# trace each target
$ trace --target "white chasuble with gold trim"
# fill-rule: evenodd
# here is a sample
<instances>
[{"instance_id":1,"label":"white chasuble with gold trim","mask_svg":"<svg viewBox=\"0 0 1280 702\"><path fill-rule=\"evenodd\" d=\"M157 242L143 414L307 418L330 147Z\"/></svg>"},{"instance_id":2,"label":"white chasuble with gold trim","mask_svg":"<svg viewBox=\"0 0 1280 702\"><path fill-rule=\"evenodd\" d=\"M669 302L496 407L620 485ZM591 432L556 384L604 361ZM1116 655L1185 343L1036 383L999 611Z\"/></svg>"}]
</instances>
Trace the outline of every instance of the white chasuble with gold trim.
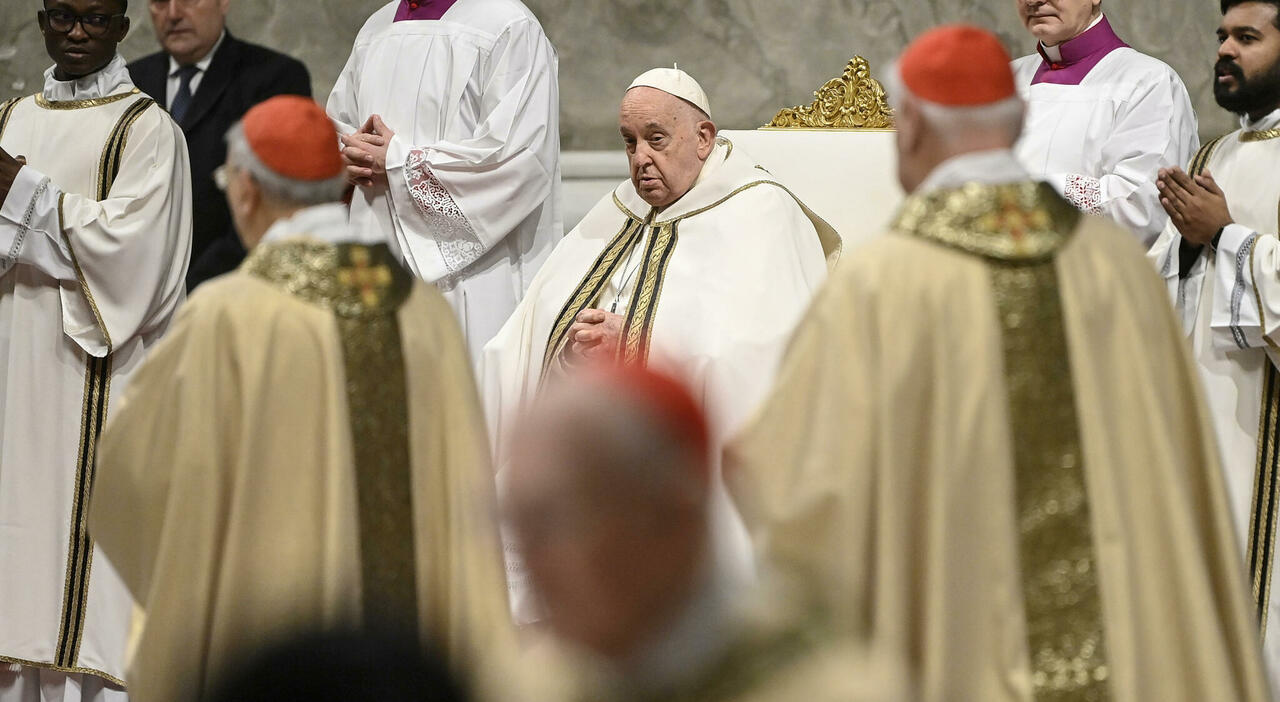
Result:
<instances>
[{"instance_id":1,"label":"white chasuble with gold trim","mask_svg":"<svg viewBox=\"0 0 1280 702\"><path fill-rule=\"evenodd\" d=\"M117 56L104 70L78 81L60 82L48 75L43 94L9 101L0 110L0 148L28 159L0 211L0 565L0 661L99 677L117 684L124 678L124 651L133 601L85 526L93 484L95 444L104 420L150 346L159 339L184 296L183 282L189 257L191 214L188 156L183 135L167 114L132 86L123 59Z\"/></svg>"},{"instance_id":2,"label":"white chasuble with gold trim","mask_svg":"<svg viewBox=\"0 0 1280 702\"><path fill-rule=\"evenodd\" d=\"M557 247L511 319L485 349L481 383L499 470L512 449L505 442L513 419L537 389L546 371L560 368L559 355L574 313L588 307L612 309L628 318L619 349L620 358L666 369L685 379L709 412L716 441L735 432L765 393L790 332L840 252L839 236L744 152L720 138L691 191L658 213L641 199L629 180L603 198ZM750 573L749 546L731 505L721 489L717 499L724 556L736 562L745 578ZM536 618L532 604L524 602L520 574L514 574L513 591L518 619Z\"/></svg>"}]
</instances>

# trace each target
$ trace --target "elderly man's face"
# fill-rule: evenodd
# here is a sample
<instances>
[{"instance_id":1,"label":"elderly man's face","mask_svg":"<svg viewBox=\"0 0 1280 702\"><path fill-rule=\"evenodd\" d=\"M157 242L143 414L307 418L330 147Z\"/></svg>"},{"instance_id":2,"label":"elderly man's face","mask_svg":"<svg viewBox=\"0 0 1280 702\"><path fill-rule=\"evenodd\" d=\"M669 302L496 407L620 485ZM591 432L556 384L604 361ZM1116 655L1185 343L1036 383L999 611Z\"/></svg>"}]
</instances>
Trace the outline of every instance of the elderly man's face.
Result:
<instances>
[{"instance_id":1,"label":"elderly man's face","mask_svg":"<svg viewBox=\"0 0 1280 702\"><path fill-rule=\"evenodd\" d=\"M1024 24L1033 35L1047 46L1053 46L1071 39L1085 31L1099 11L1101 0L1015 0L1021 18Z\"/></svg>"},{"instance_id":2,"label":"elderly man's face","mask_svg":"<svg viewBox=\"0 0 1280 702\"><path fill-rule=\"evenodd\" d=\"M676 97L654 88L638 87L627 91L621 106L619 124L629 161L631 178L638 194L652 207L664 207L676 201L691 189L714 145L716 127L700 111Z\"/></svg>"},{"instance_id":3,"label":"elderly man's face","mask_svg":"<svg viewBox=\"0 0 1280 702\"><path fill-rule=\"evenodd\" d=\"M217 42L225 26L225 19L231 0L149 0L149 8L158 41L169 55L182 65L194 64L204 58Z\"/></svg>"}]
</instances>

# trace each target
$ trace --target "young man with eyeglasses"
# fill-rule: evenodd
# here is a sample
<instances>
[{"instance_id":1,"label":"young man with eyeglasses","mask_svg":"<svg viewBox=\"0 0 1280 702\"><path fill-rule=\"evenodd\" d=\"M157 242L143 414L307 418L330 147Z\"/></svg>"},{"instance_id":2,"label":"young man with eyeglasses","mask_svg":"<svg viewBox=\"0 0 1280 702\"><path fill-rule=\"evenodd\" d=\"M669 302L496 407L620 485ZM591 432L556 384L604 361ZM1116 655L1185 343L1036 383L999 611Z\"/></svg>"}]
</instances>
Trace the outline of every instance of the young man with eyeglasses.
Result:
<instances>
[{"instance_id":1,"label":"young man with eyeglasses","mask_svg":"<svg viewBox=\"0 0 1280 702\"><path fill-rule=\"evenodd\" d=\"M46 0L38 9L38 23L54 65L46 72L42 92L0 104L0 700L123 700L124 655L133 602L111 564L102 557L85 525L94 480L95 446L103 421L151 345L163 334L183 297L191 234L190 186L187 150L180 131L165 111L136 89L116 48L129 30L125 0Z\"/></svg>"}]
</instances>

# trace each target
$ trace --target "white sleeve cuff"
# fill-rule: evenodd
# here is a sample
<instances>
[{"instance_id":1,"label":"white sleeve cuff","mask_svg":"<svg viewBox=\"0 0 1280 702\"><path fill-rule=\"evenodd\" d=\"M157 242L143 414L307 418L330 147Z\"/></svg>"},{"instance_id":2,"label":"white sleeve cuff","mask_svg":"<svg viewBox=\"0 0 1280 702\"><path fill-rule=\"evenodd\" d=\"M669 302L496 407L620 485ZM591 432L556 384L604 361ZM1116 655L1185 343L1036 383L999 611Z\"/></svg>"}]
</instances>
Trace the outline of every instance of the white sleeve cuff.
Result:
<instances>
[{"instance_id":1,"label":"white sleeve cuff","mask_svg":"<svg viewBox=\"0 0 1280 702\"><path fill-rule=\"evenodd\" d=\"M29 166L20 169L4 202L0 207L0 269L6 269L14 265L21 255L32 232L47 233L58 228L58 191L51 186L49 178Z\"/></svg>"},{"instance_id":2,"label":"white sleeve cuff","mask_svg":"<svg viewBox=\"0 0 1280 702\"><path fill-rule=\"evenodd\" d=\"M1211 318L1211 326L1214 345L1219 349L1230 350L1266 347L1252 266L1253 254L1259 235L1243 226L1233 224L1226 227L1221 234L1215 256L1215 271L1213 307Z\"/></svg>"}]
</instances>

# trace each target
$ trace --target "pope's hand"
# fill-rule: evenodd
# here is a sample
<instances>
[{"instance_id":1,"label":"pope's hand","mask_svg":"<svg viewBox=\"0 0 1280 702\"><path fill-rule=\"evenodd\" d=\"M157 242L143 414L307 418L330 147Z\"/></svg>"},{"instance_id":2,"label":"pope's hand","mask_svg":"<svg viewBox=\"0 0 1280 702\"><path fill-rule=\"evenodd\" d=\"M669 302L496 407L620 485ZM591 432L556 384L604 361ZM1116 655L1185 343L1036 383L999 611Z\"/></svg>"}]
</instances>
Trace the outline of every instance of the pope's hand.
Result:
<instances>
[{"instance_id":1,"label":"pope's hand","mask_svg":"<svg viewBox=\"0 0 1280 702\"><path fill-rule=\"evenodd\" d=\"M386 183L386 155L388 146L395 134L381 119L379 115L373 115L366 122L359 132L341 137L343 147L342 152L348 182L363 187Z\"/></svg>"},{"instance_id":2,"label":"pope's hand","mask_svg":"<svg viewBox=\"0 0 1280 702\"><path fill-rule=\"evenodd\" d=\"M0 204L6 200L13 183L22 167L26 164L26 159L22 156L13 157L6 151L0 147Z\"/></svg>"},{"instance_id":3,"label":"pope's hand","mask_svg":"<svg viewBox=\"0 0 1280 702\"><path fill-rule=\"evenodd\" d=\"M585 309L579 313L569 331L568 340L565 351L571 358L575 357L592 360L611 359L616 355L622 330L625 320L623 316L596 309Z\"/></svg>"},{"instance_id":4,"label":"pope's hand","mask_svg":"<svg viewBox=\"0 0 1280 702\"><path fill-rule=\"evenodd\" d=\"M1162 205L1183 237L1190 242L1202 246L1208 244L1221 229L1233 221L1223 192L1208 170L1193 178L1179 168L1160 169L1157 182Z\"/></svg>"}]
</instances>

